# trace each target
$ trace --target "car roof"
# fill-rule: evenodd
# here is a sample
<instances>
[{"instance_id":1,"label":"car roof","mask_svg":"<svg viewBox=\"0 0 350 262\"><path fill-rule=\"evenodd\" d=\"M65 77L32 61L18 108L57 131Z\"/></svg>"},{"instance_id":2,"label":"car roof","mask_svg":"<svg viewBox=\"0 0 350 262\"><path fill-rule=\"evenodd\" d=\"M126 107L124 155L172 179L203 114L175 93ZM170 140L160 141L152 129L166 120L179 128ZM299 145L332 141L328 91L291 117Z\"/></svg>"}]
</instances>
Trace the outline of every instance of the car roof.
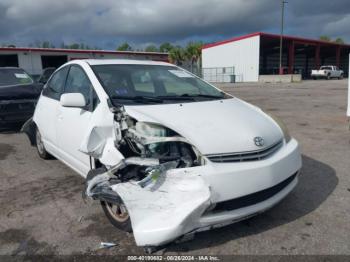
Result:
<instances>
[{"instance_id":1,"label":"car roof","mask_svg":"<svg viewBox=\"0 0 350 262\"><path fill-rule=\"evenodd\" d=\"M108 65L121 64L140 65L156 65L171 66L175 66L172 64L168 63L159 61L141 60L121 59L86 59L82 61L84 61L86 62L90 65Z\"/></svg>"}]
</instances>

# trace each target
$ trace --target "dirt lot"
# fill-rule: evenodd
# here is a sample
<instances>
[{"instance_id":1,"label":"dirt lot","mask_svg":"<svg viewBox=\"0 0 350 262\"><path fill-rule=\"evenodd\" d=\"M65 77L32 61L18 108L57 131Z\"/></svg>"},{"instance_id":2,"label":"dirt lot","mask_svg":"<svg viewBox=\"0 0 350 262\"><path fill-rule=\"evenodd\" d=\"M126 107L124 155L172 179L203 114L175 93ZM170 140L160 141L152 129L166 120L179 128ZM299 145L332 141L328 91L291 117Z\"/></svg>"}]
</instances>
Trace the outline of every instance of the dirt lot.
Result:
<instances>
[{"instance_id":1,"label":"dirt lot","mask_svg":"<svg viewBox=\"0 0 350 262\"><path fill-rule=\"evenodd\" d=\"M298 254L350 254L350 133L345 115L346 107L347 81L333 80L331 81L307 81L297 84L251 84L228 86L224 87L227 91L284 119L292 135L300 142L303 154L303 165L299 185L285 200L271 210L252 219L223 228L197 234L195 239L189 242L174 244L163 250L164 254ZM143 250L135 246L132 235L120 231L113 227L105 217L98 203L85 203L81 197L83 182L82 178L57 160L44 161L37 156L35 148L30 147L27 138L21 133L0 133L0 254L142 254ZM97 249L101 241L118 243L116 247L106 250Z\"/></svg>"}]
</instances>

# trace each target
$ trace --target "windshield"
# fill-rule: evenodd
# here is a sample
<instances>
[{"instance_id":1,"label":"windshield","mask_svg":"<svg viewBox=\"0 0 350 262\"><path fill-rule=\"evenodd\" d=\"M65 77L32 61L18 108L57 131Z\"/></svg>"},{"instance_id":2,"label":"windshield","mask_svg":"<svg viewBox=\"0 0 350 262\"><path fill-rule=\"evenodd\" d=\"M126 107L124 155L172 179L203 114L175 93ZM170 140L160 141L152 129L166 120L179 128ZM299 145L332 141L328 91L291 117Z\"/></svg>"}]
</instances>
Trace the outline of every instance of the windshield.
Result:
<instances>
[{"instance_id":1,"label":"windshield","mask_svg":"<svg viewBox=\"0 0 350 262\"><path fill-rule=\"evenodd\" d=\"M32 84L33 82L32 78L23 70L18 68L0 68L0 86L20 85L23 84Z\"/></svg>"},{"instance_id":2,"label":"windshield","mask_svg":"<svg viewBox=\"0 0 350 262\"><path fill-rule=\"evenodd\" d=\"M185 71L173 66L149 65L99 65L91 66L112 101L118 100L118 102L123 104L128 103L136 104L143 103L173 103L174 101L189 102L218 99L222 99L226 97L222 92L198 78Z\"/></svg>"}]
</instances>

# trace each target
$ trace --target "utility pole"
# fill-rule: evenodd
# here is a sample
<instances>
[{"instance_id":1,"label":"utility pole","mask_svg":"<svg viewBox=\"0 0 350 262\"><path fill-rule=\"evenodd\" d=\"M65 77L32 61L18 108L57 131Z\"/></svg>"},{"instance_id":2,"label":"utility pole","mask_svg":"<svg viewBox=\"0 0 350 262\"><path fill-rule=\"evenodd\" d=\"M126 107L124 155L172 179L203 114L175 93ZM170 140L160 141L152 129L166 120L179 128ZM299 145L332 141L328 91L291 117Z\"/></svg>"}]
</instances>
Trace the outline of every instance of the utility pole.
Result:
<instances>
[{"instance_id":1,"label":"utility pole","mask_svg":"<svg viewBox=\"0 0 350 262\"><path fill-rule=\"evenodd\" d=\"M286 3L288 3L287 1L283 0L281 0L281 24L280 41L280 47L279 64L279 74L283 74L282 62L283 48L283 40L284 22L284 7Z\"/></svg>"}]
</instances>

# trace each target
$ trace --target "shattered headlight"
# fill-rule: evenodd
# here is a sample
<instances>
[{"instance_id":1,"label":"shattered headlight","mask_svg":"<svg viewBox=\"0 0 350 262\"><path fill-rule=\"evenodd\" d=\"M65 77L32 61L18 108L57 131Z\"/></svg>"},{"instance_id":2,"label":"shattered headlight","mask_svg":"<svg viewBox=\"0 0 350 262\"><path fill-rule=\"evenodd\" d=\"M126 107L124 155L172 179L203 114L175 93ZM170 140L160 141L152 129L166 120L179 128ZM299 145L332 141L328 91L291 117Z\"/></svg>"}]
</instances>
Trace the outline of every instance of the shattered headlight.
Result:
<instances>
[{"instance_id":1,"label":"shattered headlight","mask_svg":"<svg viewBox=\"0 0 350 262\"><path fill-rule=\"evenodd\" d=\"M155 124L151 123L143 122L137 122L135 128L138 133L148 136L157 137L165 137L166 135L166 128L160 125Z\"/></svg>"},{"instance_id":2,"label":"shattered headlight","mask_svg":"<svg viewBox=\"0 0 350 262\"><path fill-rule=\"evenodd\" d=\"M278 124L282 131L286 142L287 144L291 139L291 137L289 133L288 129L282 120L278 117L272 114L271 114L264 112L274 120L276 124Z\"/></svg>"}]
</instances>

